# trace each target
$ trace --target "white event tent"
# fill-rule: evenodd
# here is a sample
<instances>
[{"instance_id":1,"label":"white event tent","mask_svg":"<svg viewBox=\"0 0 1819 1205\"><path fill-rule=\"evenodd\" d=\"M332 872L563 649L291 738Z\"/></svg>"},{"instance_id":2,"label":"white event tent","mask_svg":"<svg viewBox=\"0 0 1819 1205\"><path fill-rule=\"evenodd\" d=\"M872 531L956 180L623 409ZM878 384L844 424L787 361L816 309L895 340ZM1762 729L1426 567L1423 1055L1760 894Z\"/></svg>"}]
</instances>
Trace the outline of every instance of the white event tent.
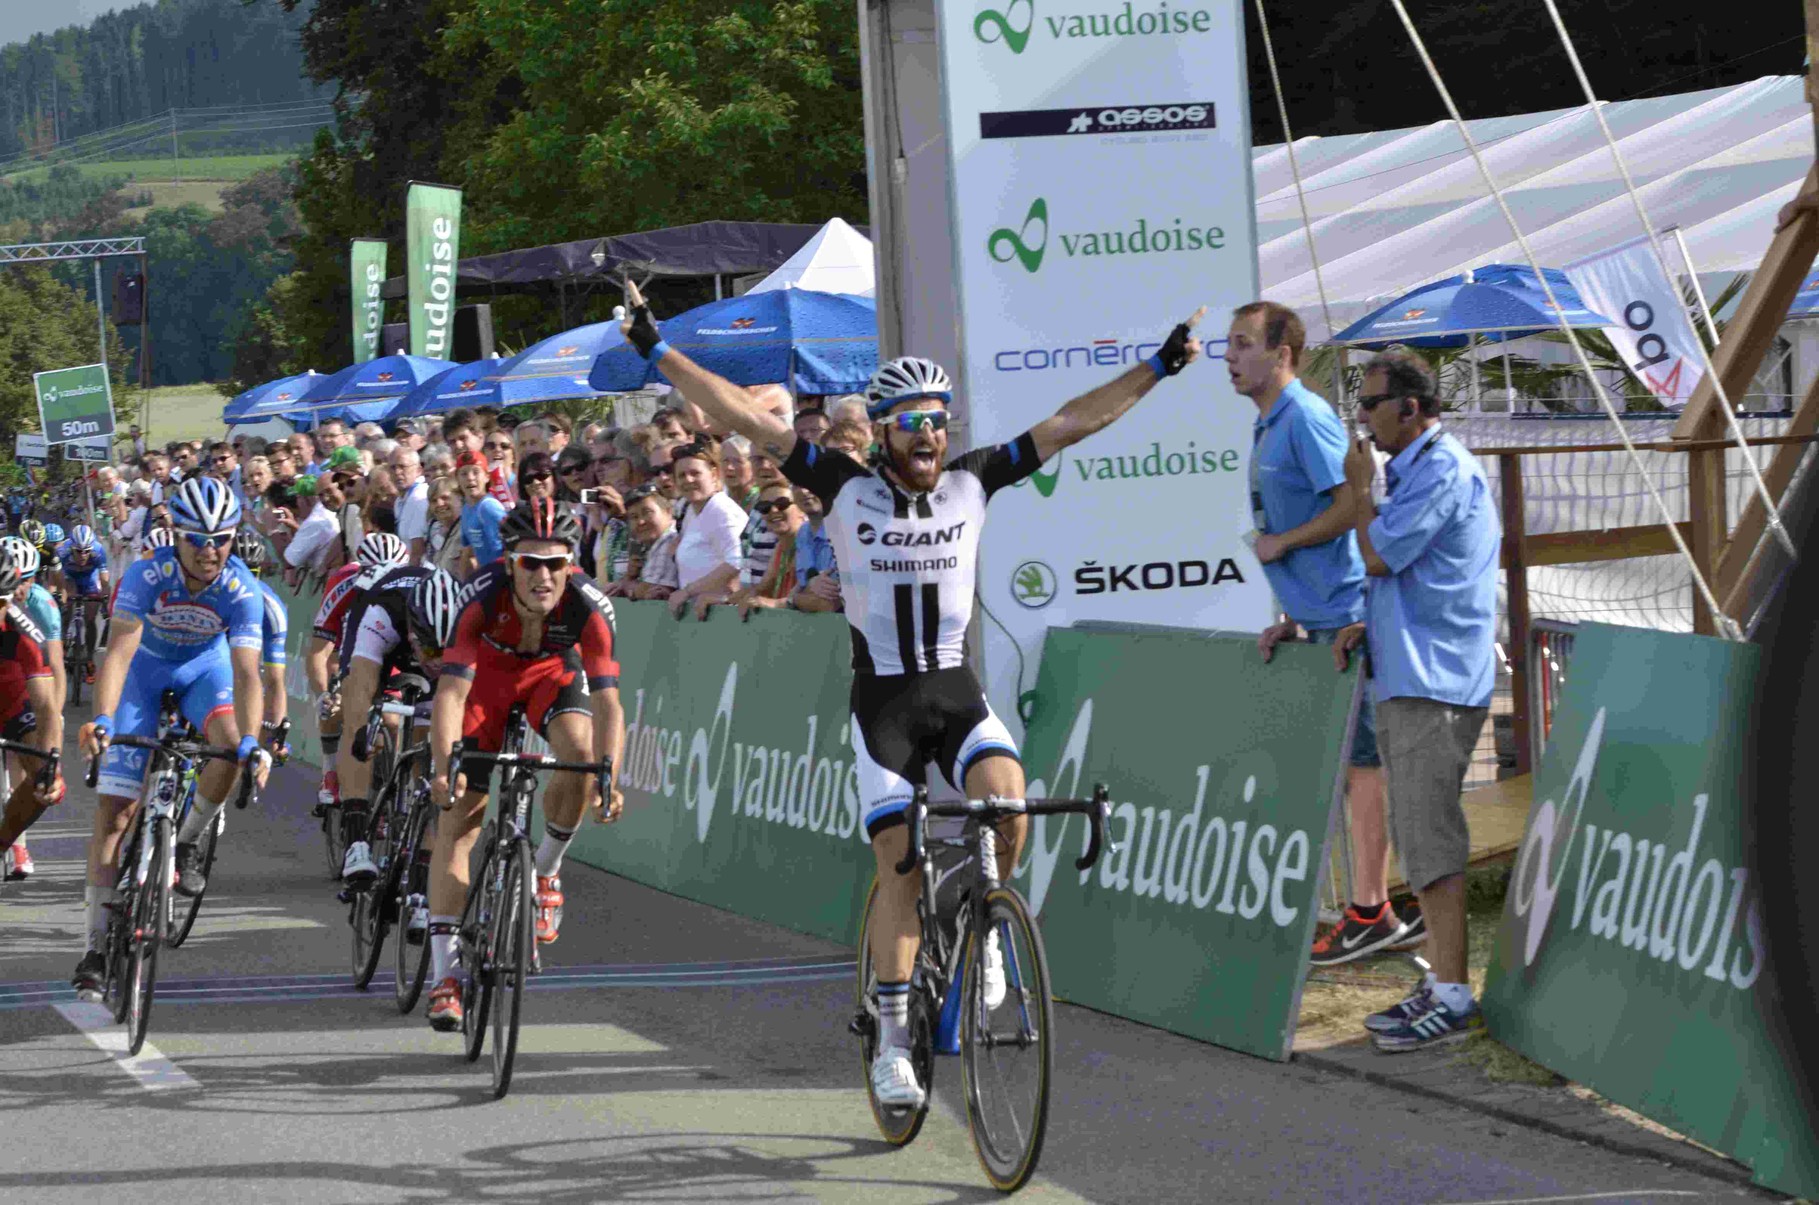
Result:
<instances>
[{"instance_id":1,"label":"white event tent","mask_svg":"<svg viewBox=\"0 0 1819 1205\"><path fill-rule=\"evenodd\" d=\"M1521 251L1453 123L1440 120L1428 126L1354 135L1297 139L1295 149L1334 326L1341 327L1407 290L1488 262L1524 263ZM1680 227L1696 270L1708 280L1755 269L1769 244L1777 209L1793 196L1814 159L1812 117L1799 76L1775 76L1714 90L1603 104L1603 109L1653 224ZM1542 265L1553 268L1635 238L1643 231L1593 113L1583 107L1470 121L1468 126ZM1279 143L1253 151L1260 264L1265 296L1297 308L1308 322L1310 343L1328 336L1287 150Z\"/></svg>"},{"instance_id":2,"label":"white event tent","mask_svg":"<svg viewBox=\"0 0 1819 1205\"><path fill-rule=\"evenodd\" d=\"M865 297L873 297L875 292L875 266L871 241L841 218L835 217L827 222L798 252L749 290L755 292L792 288Z\"/></svg>"}]
</instances>

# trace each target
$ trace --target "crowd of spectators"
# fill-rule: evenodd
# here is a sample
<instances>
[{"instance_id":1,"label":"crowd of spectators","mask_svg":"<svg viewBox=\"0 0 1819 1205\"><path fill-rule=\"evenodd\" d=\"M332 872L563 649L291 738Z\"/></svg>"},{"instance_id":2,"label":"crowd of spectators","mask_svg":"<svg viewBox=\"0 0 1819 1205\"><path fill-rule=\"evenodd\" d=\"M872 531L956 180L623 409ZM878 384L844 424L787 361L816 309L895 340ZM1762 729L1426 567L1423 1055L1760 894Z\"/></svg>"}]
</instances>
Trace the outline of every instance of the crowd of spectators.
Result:
<instances>
[{"instance_id":1,"label":"crowd of spectators","mask_svg":"<svg viewBox=\"0 0 1819 1205\"><path fill-rule=\"evenodd\" d=\"M840 610L839 572L816 497L786 482L776 461L741 437L714 430L695 407L660 407L648 422L622 428L602 420L578 425L565 414L480 407L400 420L394 424L326 422L278 440L242 433L221 441L181 441L150 448L135 427L121 466L96 470L97 504L117 566L140 554L152 529L170 524L164 496L180 481L196 474L217 476L239 496L249 523L268 538L285 581L300 592L315 591L371 531L391 531L406 542L413 560L463 575L501 555L499 524L508 509L529 498L548 495L572 504L584 527L579 567L617 597L665 600L674 615L703 618L712 606ZM781 386L753 388L753 404L792 416L797 435L864 462L873 437L861 398L807 399L799 409Z\"/></svg>"}]
</instances>

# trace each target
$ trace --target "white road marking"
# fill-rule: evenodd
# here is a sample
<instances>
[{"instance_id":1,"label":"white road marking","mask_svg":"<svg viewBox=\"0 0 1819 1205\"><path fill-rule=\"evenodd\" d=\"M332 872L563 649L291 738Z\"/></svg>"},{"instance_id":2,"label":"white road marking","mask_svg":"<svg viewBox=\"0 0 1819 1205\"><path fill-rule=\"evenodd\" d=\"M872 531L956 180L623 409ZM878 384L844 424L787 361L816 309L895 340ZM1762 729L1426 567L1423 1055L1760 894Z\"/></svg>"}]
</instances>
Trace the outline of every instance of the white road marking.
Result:
<instances>
[{"instance_id":1,"label":"white road marking","mask_svg":"<svg viewBox=\"0 0 1819 1205\"><path fill-rule=\"evenodd\" d=\"M1697 1197L1704 1194L1687 1190L1655 1189L1632 1190L1536 1197L1495 1199L1459 1203L1455 1205L1563 1205L1567 1203L1623 1199L1640 1201L1661 1198Z\"/></svg>"},{"instance_id":2,"label":"white road marking","mask_svg":"<svg viewBox=\"0 0 1819 1205\"><path fill-rule=\"evenodd\" d=\"M200 1087L199 1083L166 1057L150 1041L145 1042L137 1055L128 1055L129 1040L125 1028L113 1020L112 1011L96 1003L78 1001L55 1004L54 1009L102 1051L112 1057L120 1068L148 1090Z\"/></svg>"}]
</instances>

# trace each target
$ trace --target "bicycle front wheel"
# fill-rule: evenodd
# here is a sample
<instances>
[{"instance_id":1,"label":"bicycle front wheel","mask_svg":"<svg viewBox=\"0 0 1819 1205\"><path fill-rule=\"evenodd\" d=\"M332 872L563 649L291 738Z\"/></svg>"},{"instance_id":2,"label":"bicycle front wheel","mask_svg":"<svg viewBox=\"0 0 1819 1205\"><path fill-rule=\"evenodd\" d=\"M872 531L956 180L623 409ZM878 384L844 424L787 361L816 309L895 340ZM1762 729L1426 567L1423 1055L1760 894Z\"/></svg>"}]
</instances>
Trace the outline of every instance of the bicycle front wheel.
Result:
<instances>
[{"instance_id":1,"label":"bicycle front wheel","mask_svg":"<svg viewBox=\"0 0 1819 1205\"><path fill-rule=\"evenodd\" d=\"M1053 1055L1052 998L1041 935L1022 896L1013 888L999 887L985 895L985 928L967 931L962 1012L962 1080L969 1126L982 1167L992 1185L1003 1193L1019 1189L1035 1171L1045 1134Z\"/></svg>"},{"instance_id":2,"label":"bicycle front wheel","mask_svg":"<svg viewBox=\"0 0 1819 1205\"><path fill-rule=\"evenodd\" d=\"M169 915L168 902L172 869L174 864L172 822L167 816L152 819L153 851L147 880L139 884L133 913L127 991L127 1022L129 1034L129 1054L137 1055L144 1044L154 995L158 956Z\"/></svg>"},{"instance_id":3,"label":"bicycle front wheel","mask_svg":"<svg viewBox=\"0 0 1819 1205\"><path fill-rule=\"evenodd\" d=\"M466 973L463 985L463 1027L466 1061L476 1062L483 1050L489 1009L493 998L494 959L491 947L491 918L497 910L498 902L493 893L494 860L500 853L490 830L483 830L480 840L485 852L472 879L460 926L461 959Z\"/></svg>"},{"instance_id":4,"label":"bicycle front wheel","mask_svg":"<svg viewBox=\"0 0 1819 1205\"><path fill-rule=\"evenodd\" d=\"M509 1091L518 1039L523 996L527 989L534 938L535 886L529 842L519 839L508 848L504 886L493 921L492 951L493 955L493 1083L495 1100L502 1098Z\"/></svg>"},{"instance_id":5,"label":"bicycle front wheel","mask_svg":"<svg viewBox=\"0 0 1819 1205\"><path fill-rule=\"evenodd\" d=\"M341 809L339 803L331 803L327 808L322 819L326 856L331 880L340 881L345 859L346 848L341 825Z\"/></svg>"}]
</instances>

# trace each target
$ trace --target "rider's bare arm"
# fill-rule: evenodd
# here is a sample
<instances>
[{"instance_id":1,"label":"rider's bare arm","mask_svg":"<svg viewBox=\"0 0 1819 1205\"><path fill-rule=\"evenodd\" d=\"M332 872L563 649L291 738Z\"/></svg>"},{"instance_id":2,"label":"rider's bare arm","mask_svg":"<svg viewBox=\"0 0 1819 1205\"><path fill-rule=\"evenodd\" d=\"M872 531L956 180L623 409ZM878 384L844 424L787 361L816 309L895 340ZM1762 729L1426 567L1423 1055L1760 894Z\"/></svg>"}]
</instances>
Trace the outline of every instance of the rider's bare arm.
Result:
<instances>
[{"instance_id":1,"label":"rider's bare arm","mask_svg":"<svg viewBox=\"0 0 1819 1205\"><path fill-rule=\"evenodd\" d=\"M1160 382L1160 376L1146 361L1134 366L1113 380L1071 400L1051 417L1035 425L1030 432L1040 460L1046 462L1062 450L1100 431L1123 415ZM1189 333L1183 346L1187 363L1192 363L1202 353L1201 341L1190 334L1207 311L1203 305L1183 324Z\"/></svg>"},{"instance_id":2,"label":"rider's bare arm","mask_svg":"<svg viewBox=\"0 0 1819 1205\"><path fill-rule=\"evenodd\" d=\"M756 446L780 462L788 457L796 442L793 427L776 414L754 403L747 390L700 366L678 351L670 348L657 362L671 383L688 403L699 409L712 423L745 436ZM625 287L626 306L631 313L621 325L628 338L644 300L636 284L628 280Z\"/></svg>"}]
</instances>

